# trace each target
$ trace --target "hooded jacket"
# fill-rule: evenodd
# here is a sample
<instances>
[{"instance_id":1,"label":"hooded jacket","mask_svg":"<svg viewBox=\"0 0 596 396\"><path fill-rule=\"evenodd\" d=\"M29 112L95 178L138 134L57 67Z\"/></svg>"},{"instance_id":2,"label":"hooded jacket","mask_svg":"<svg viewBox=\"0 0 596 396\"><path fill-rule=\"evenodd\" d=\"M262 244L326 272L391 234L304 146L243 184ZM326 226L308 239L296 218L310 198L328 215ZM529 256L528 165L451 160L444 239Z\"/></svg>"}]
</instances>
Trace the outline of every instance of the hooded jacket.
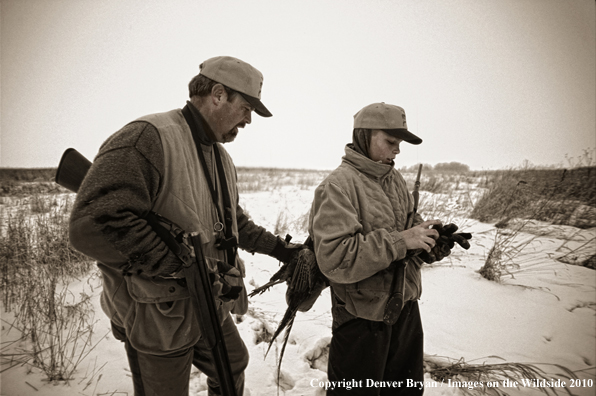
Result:
<instances>
[{"instance_id":1,"label":"hooded jacket","mask_svg":"<svg viewBox=\"0 0 596 396\"><path fill-rule=\"evenodd\" d=\"M341 165L328 176L316 189L310 216L309 230L314 242L314 251L321 271L329 280L337 302L351 315L373 321L382 321L385 306L390 294L394 271L391 262L406 258L407 247L401 233L404 229L408 215L413 209L414 201L401 174L391 165L377 163L355 150L353 145L347 145ZM410 258L406 268L406 278L405 301L418 299L422 292L420 271L421 261L417 258ZM420 224L423 220L417 214L413 224Z\"/></svg>"}]
</instances>

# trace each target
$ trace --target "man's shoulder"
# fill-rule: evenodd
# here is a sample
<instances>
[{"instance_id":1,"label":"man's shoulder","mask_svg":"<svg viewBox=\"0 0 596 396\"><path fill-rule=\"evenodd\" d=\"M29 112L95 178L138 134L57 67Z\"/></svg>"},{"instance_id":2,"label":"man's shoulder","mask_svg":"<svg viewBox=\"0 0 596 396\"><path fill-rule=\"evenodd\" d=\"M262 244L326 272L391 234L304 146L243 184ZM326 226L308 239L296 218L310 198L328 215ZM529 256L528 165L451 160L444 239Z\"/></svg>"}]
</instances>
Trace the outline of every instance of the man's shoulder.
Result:
<instances>
[{"instance_id":1,"label":"man's shoulder","mask_svg":"<svg viewBox=\"0 0 596 396\"><path fill-rule=\"evenodd\" d=\"M151 123L136 120L127 124L108 138L103 144L100 151L106 151L126 147L135 147L140 140L153 140L158 138L157 130Z\"/></svg>"},{"instance_id":2,"label":"man's shoulder","mask_svg":"<svg viewBox=\"0 0 596 396\"><path fill-rule=\"evenodd\" d=\"M108 153L114 153L118 152L124 155L130 155L131 150L137 151L150 162L157 166L162 166L163 160L163 153L161 140L158 132L155 126L150 123L143 121L133 121L123 127L108 138L102 145L96 158L98 158Z\"/></svg>"},{"instance_id":3,"label":"man's shoulder","mask_svg":"<svg viewBox=\"0 0 596 396\"><path fill-rule=\"evenodd\" d=\"M162 125L177 124L181 123L183 117L181 109L174 109L168 111L156 113L149 114L142 116L138 118L132 122L146 122L158 127Z\"/></svg>"}]
</instances>

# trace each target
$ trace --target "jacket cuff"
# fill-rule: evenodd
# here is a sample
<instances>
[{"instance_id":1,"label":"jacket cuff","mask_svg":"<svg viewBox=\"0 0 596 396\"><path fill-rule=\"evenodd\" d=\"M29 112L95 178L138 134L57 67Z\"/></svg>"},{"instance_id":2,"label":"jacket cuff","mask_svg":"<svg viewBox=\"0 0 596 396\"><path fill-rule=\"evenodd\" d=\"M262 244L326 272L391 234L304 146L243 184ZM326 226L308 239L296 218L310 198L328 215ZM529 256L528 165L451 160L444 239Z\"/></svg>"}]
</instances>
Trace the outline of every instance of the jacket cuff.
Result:
<instances>
[{"instance_id":1,"label":"jacket cuff","mask_svg":"<svg viewBox=\"0 0 596 396\"><path fill-rule=\"evenodd\" d=\"M268 255L271 255L276 246L278 242L278 237L273 234L269 232L265 231L261 236L258 241L257 245L255 248L255 252Z\"/></svg>"},{"instance_id":2,"label":"jacket cuff","mask_svg":"<svg viewBox=\"0 0 596 396\"><path fill-rule=\"evenodd\" d=\"M394 231L390 233L393 242L392 246L393 246L394 257L393 260L400 260L406 257L407 251L406 244L401 234L402 233L398 231Z\"/></svg>"}]
</instances>

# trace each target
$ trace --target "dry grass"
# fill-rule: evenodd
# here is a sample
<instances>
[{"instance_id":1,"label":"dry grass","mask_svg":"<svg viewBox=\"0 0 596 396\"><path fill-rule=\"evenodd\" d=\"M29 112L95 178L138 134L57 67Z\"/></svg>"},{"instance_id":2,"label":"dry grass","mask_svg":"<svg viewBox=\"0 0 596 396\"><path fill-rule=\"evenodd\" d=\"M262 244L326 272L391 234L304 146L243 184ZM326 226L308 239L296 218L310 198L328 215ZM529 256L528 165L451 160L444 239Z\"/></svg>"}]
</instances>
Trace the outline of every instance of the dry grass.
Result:
<instances>
[{"instance_id":1,"label":"dry grass","mask_svg":"<svg viewBox=\"0 0 596 396\"><path fill-rule=\"evenodd\" d=\"M264 191L272 191L287 186L297 186L301 189L306 189L316 187L329 173L329 171L303 170L297 169L254 168L237 168L237 173L238 179L237 184L239 193L250 193Z\"/></svg>"},{"instance_id":2,"label":"dry grass","mask_svg":"<svg viewBox=\"0 0 596 396\"><path fill-rule=\"evenodd\" d=\"M68 217L70 205L68 200L61 204L53 197L45 197L46 203L38 195L30 204L24 203L6 219L6 228L0 236L0 273L3 307L7 312L13 312L14 320L7 325L20 331L26 348L16 351L5 345L2 350L3 371L17 365L25 364L37 367L44 371L49 380L68 380L80 361L94 346L90 344L93 333L93 315L88 296L73 296L68 290L68 284L73 280L88 276L93 264L89 259L72 249L68 241Z\"/></svg>"},{"instance_id":3,"label":"dry grass","mask_svg":"<svg viewBox=\"0 0 596 396\"><path fill-rule=\"evenodd\" d=\"M486 192L479 200L471 213L471 217L486 222L494 221L497 229L494 244L488 254L484 265L478 272L488 280L500 282L505 275L512 276L521 270L545 270L540 266L520 266L519 259L527 255L528 247L538 241L542 234L525 235L527 227L536 220L558 225L569 225L581 228L596 227L596 166L588 151L579 162L583 166L570 169L547 169L529 168L517 169L487 173L482 184L486 187ZM566 256L573 257L577 251L569 251ZM585 244L594 244L593 238Z\"/></svg>"},{"instance_id":4,"label":"dry grass","mask_svg":"<svg viewBox=\"0 0 596 396\"><path fill-rule=\"evenodd\" d=\"M499 396L508 395L508 388L518 388L528 387L548 395L557 395L562 392L573 395L567 386L559 387L553 383L555 378L565 379L568 386L570 378L577 381L578 377L575 373L563 366L554 364L536 364L514 363L508 362L492 364L483 363L479 364L467 362L462 358L456 361L452 359L425 356L425 371L429 373L434 380L456 386L465 394L473 395L480 394L491 394ZM557 373L548 373L539 366L555 368ZM496 356L491 356L483 359L503 359Z\"/></svg>"},{"instance_id":5,"label":"dry grass","mask_svg":"<svg viewBox=\"0 0 596 396\"><path fill-rule=\"evenodd\" d=\"M472 213L472 217L484 222L499 222L503 223L513 218L530 218L538 220L550 221L556 224L567 224L581 227L582 223L577 223L573 217L574 212L583 206L596 207L596 166L568 170L564 169L524 169L494 172L486 177L483 184L488 189L476 205Z\"/></svg>"}]
</instances>

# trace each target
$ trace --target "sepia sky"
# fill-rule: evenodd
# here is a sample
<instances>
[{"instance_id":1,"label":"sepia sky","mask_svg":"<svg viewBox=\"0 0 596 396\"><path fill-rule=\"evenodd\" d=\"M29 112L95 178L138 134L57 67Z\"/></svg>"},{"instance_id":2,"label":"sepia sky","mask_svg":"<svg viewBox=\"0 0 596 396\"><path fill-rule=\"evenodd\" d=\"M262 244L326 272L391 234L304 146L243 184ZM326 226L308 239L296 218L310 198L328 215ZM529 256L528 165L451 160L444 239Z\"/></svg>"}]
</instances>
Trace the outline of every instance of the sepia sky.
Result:
<instances>
[{"instance_id":1,"label":"sepia sky","mask_svg":"<svg viewBox=\"0 0 596 396\"><path fill-rule=\"evenodd\" d=\"M214 56L230 55L251 63L265 75L262 99L274 116L267 119L253 115L253 120L227 148L238 166L332 169L339 165L345 144L351 141L353 115L365 105L381 101L405 107L409 129L425 141L419 146L403 144L396 166L457 161L478 170L509 168L529 162L536 165L571 165L587 150L596 148L596 82L595 0L302 0L298 1L248 0L0 0L1 92L0 167L56 167L63 150L73 146L92 160L102 142L125 124L146 114L183 107L188 97L187 84L198 72L201 61Z\"/></svg>"}]
</instances>

